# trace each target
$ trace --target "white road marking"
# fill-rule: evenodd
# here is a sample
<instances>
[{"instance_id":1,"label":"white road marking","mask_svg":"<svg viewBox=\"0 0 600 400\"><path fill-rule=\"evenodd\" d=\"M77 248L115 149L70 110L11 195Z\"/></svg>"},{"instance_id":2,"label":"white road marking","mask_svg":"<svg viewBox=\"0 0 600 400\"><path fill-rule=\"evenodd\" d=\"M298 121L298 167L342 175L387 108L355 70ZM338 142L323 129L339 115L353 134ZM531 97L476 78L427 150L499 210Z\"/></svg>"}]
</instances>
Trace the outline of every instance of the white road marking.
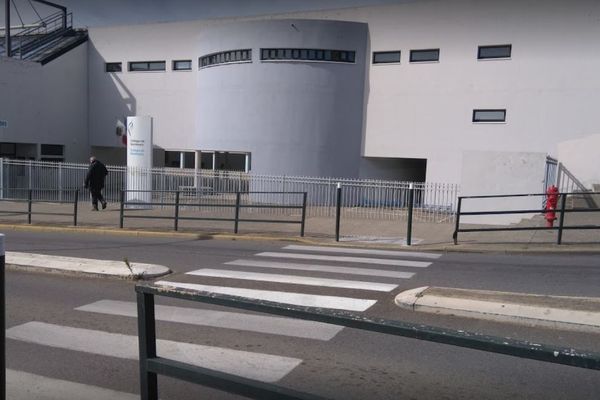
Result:
<instances>
[{"instance_id":1,"label":"white road marking","mask_svg":"<svg viewBox=\"0 0 600 400\"><path fill-rule=\"evenodd\" d=\"M316 295L290 292L272 291L229 287L213 286L187 283L163 281L157 281L155 284L172 287L217 293L282 303L311 307L338 309L353 311L364 311L376 303L376 300L360 299L344 297L321 295Z\"/></svg>"},{"instance_id":2,"label":"white road marking","mask_svg":"<svg viewBox=\"0 0 600 400\"><path fill-rule=\"evenodd\" d=\"M15 400L94 400L140 400L140 394L126 393L89 385L45 377L24 372L6 369L6 395L8 399Z\"/></svg>"},{"instance_id":3,"label":"white road marking","mask_svg":"<svg viewBox=\"0 0 600 400\"><path fill-rule=\"evenodd\" d=\"M341 247L315 246L293 245L289 245L282 248L286 250L307 251L311 251L335 253L358 254L366 254L383 256L402 257L409 257L433 259L441 258L441 254L417 252L397 251L390 250L368 249L347 248Z\"/></svg>"},{"instance_id":4,"label":"white road marking","mask_svg":"<svg viewBox=\"0 0 600 400\"><path fill-rule=\"evenodd\" d=\"M361 268L343 267L324 265L289 263L276 262L256 260L240 259L224 263L226 265L244 266L262 268L284 269L293 270L301 270L322 272L339 273L354 275L359 275L394 278L401 279L408 279L415 275L414 273L398 271L375 269Z\"/></svg>"},{"instance_id":5,"label":"white road marking","mask_svg":"<svg viewBox=\"0 0 600 400\"><path fill-rule=\"evenodd\" d=\"M198 325L263 333L327 341L331 339L342 330L342 326L288 318L257 315L179 307L155 305L155 316L157 320ZM97 302L76 308L75 310L130 317L137 317L137 305L133 302L129 302L106 300L102 300Z\"/></svg>"},{"instance_id":6,"label":"white road marking","mask_svg":"<svg viewBox=\"0 0 600 400\"><path fill-rule=\"evenodd\" d=\"M312 254L303 254L280 252L263 252L256 254L257 256L279 258L285 258L311 260L332 261L342 262L375 264L411 267L426 268L432 264L429 262L388 259L368 258L359 257L341 256L316 255Z\"/></svg>"},{"instance_id":7,"label":"white road marking","mask_svg":"<svg viewBox=\"0 0 600 400\"><path fill-rule=\"evenodd\" d=\"M321 278L290 275L260 273L240 271L212 269L201 269L187 272L188 275L225 278L270 282L327 287L367 290L385 292L389 292L395 289L398 285L392 284L358 281Z\"/></svg>"},{"instance_id":8,"label":"white road marking","mask_svg":"<svg viewBox=\"0 0 600 400\"><path fill-rule=\"evenodd\" d=\"M252 379L268 382L274 382L280 380L301 363L301 359L262 354L217 347L207 346L157 339L157 352L159 356ZM125 359L138 360L138 338L135 336L49 324L40 322L29 322L6 330L6 338L47 346Z\"/></svg>"}]
</instances>

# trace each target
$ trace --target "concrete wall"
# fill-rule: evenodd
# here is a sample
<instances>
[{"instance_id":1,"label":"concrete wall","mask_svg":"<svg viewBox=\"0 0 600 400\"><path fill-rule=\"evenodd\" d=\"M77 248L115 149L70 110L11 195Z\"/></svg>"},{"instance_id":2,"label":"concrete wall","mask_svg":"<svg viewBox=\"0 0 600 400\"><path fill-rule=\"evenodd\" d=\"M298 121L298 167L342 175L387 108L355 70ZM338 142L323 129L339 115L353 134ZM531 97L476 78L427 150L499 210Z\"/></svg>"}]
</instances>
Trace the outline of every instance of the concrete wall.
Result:
<instances>
[{"instance_id":1,"label":"concrete wall","mask_svg":"<svg viewBox=\"0 0 600 400\"><path fill-rule=\"evenodd\" d=\"M357 177L361 150L367 28L364 24L341 22L298 20L277 20L224 24L205 32L199 43L199 54L203 55L223 51L239 49L252 49L253 62L210 66L198 71L198 94L196 147L205 150L222 150L252 153L252 171L257 173L320 176ZM292 61L260 61L260 48L297 48L347 50L356 52L356 63Z\"/></svg>"},{"instance_id":2,"label":"concrete wall","mask_svg":"<svg viewBox=\"0 0 600 400\"><path fill-rule=\"evenodd\" d=\"M463 158L461 186L461 196L496 195L523 194L543 194L544 170L546 159L546 153L522 152L503 152L469 151L464 153ZM541 210L544 196L535 196L531 197L498 198L486 199L463 199L462 211L490 211L513 210ZM473 216L461 218L461 223L509 224L518 222L522 219L531 217L535 214L509 214L505 215L493 215Z\"/></svg>"},{"instance_id":3,"label":"concrete wall","mask_svg":"<svg viewBox=\"0 0 600 400\"><path fill-rule=\"evenodd\" d=\"M39 144L57 144L65 146L65 160L77 162L85 161L89 156L89 145L87 135L88 100L87 79L87 44L83 44L45 65L1 57L0 63L0 119L8 121L8 128L0 128L0 142L32 143Z\"/></svg>"}]
</instances>

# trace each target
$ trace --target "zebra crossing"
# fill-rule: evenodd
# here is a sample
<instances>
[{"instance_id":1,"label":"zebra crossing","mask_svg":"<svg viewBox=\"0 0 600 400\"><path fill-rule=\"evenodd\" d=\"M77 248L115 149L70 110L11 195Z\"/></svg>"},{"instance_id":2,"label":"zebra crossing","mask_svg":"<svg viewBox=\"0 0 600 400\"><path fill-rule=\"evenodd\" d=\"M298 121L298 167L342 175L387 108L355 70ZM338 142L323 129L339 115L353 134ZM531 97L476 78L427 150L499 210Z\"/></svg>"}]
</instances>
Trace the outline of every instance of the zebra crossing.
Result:
<instances>
[{"instance_id":1,"label":"zebra crossing","mask_svg":"<svg viewBox=\"0 0 600 400\"><path fill-rule=\"evenodd\" d=\"M304 306L336 309L357 312L365 312L379 301L377 294L395 291L401 281L413 278L418 272L428 267L438 258L438 254L334 247L289 245L277 251L258 252L249 257L226 261L220 266L208 266L155 282L166 287L192 289ZM325 342L334 339L344 327L323 323L280 317L210 309L157 305L155 311L157 321L231 330ZM303 362L302 358L260 352L256 352L161 339L157 339L158 353L164 357L198 366L265 382L277 382L289 374ZM85 328L56 325L45 322L32 321L7 329L6 338L21 342L118 359L137 360L138 354L137 336ZM101 314L107 317L137 317L137 303L110 299L103 299L74 308L78 313ZM279 290L259 289L255 285L276 285Z\"/></svg>"}]
</instances>

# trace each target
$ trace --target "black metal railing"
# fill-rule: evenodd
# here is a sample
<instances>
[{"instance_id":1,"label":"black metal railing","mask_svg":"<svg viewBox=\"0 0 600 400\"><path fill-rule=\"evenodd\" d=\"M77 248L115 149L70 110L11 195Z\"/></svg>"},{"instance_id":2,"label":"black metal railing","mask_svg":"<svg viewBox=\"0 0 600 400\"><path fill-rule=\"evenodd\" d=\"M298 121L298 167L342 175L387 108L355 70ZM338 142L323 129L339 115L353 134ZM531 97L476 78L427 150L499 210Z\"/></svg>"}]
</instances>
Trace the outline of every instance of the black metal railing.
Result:
<instances>
[{"instance_id":1,"label":"black metal railing","mask_svg":"<svg viewBox=\"0 0 600 400\"><path fill-rule=\"evenodd\" d=\"M600 230L600 225L589 224L583 225L569 225L565 226L564 222L566 213L577 213L600 212L600 208L595 207L579 208L566 208L568 196L578 198L585 196L595 196L600 195L600 192L572 192L572 193L559 193L559 206L556 210L538 209L524 209L504 210L482 211L462 211L464 199L499 199L506 198L545 197L546 193L538 194L489 195L477 196L459 196L455 222L455 229L453 235L454 245L458 243L458 233L477 232L510 231L520 231L553 230L558 231L557 240L557 244L562 244L563 230ZM496 215L517 214L540 214L544 215L550 212L558 213L558 226L543 227L539 226L512 226L476 228L461 228L460 223L461 217L466 216Z\"/></svg>"},{"instance_id":2,"label":"black metal railing","mask_svg":"<svg viewBox=\"0 0 600 400\"><path fill-rule=\"evenodd\" d=\"M0 204L8 202L13 203L21 203L26 205L27 210L12 210L0 209L0 215L27 215L27 224L32 224L32 215L61 216L68 216L72 218L74 226L77 226L79 193L79 189L31 189L9 188L1 188ZM68 213L39 211L34 211L33 205L41 203L49 203L72 204L72 212ZM53 193L56 194L55 198L43 198ZM45 196L39 196L41 192Z\"/></svg>"},{"instance_id":3,"label":"black metal railing","mask_svg":"<svg viewBox=\"0 0 600 400\"><path fill-rule=\"evenodd\" d=\"M560 347L507 338L400 321L369 317L362 314L321 308L299 306L214 293L172 288L166 286L151 284L139 284L135 287L137 298L139 351L141 393L141 400L158 400L158 388L157 375L164 375L255 399L320 399L321 397L288 389L277 385L249 379L160 357L156 350L156 340L154 296L163 296L234 308L343 326L361 330L422 340L564 365L595 370L600 370L600 353Z\"/></svg>"},{"instance_id":4,"label":"black metal railing","mask_svg":"<svg viewBox=\"0 0 600 400\"><path fill-rule=\"evenodd\" d=\"M300 236L304 236L305 231L307 192L211 192L210 197L218 199L218 196L231 196L231 202L207 201L200 198L196 201L182 201L182 198L188 191L162 191L122 190L120 196L120 228L124 227L125 218L148 219L172 219L174 231L179 231L179 222L187 220L194 221L221 221L234 223L234 233L238 234L240 222L288 224L300 224ZM242 209L300 210L300 219L271 219L242 217L240 213ZM202 208L223 208L233 210L233 217L202 216L182 216L180 212L183 209L199 209ZM128 214L129 207L136 208L150 208L155 207L173 207L173 215L142 215ZM280 204L257 202L243 203L242 196L255 196L272 195L286 197ZM131 200L125 199L128 193L146 194L151 196L149 201ZM301 204L294 203L289 204L291 196L301 196ZM161 196L158 201L154 201L152 197L157 194Z\"/></svg>"}]
</instances>

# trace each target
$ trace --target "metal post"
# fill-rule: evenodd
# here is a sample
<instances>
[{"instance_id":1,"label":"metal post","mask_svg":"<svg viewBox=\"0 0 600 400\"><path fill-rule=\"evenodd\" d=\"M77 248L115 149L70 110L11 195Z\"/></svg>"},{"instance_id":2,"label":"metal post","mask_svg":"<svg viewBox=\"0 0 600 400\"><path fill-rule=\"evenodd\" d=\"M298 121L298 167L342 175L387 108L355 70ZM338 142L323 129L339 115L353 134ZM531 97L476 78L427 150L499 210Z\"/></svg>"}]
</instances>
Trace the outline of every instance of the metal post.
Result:
<instances>
[{"instance_id":1,"label":"metal post","mask_svg":"<svg viewBox=\"0 0 600 400\"><path fill-rule=\"evenodd\" d=\"M178 231L178 227L179 211L180 193L178 190L176 193L175 209L174 224L174 230L177 231Z\"/></svg>"},{"instance_id":2,"label":"metal post","mask_svg":"<svg viewBox=\"0 0 600 400\"><path fill-rule=\"evenodd\" d=\"M5 48L7 58L12 56L11 41L11 32L10 25L11 27L10 14L11 14L10 7L10 0L5 0Z\"/></svg>"},{"instance_id":3,"label":"metal post","mask_svg":"<svg viewBox=\"0 0 600 400\"><path fill-rule=\"evenodd\" d=\"M122 229L124 226L124 206L125 196L125 192L126 191L122 190L120 192L120 223L119 227Z\"/></svg>"},{"instance_id":4,"label":"metal post","mask_svg":"<svg viewBox=\"0 0 600 400\"><path fill-rule=\"evenodd\" d=\"M336 224L335 231L336 241L340 242L339 241L340 237L340 226L341 210L342 190L342 186L340 182L337 183L336 192Z\"/></svg>"},{"instance_id":5,"label":"metal post","mask_svg":"<svg viewBox=\"0 0 600 400\"><path fill-rule=\"evenodd\" d=\"M156 342L155 321L154 298L152 294L141 293L137 292L137 299L138 325L139 349L140 391L142 400L158 400L157 375L148 371L147 364L148 359L156 358Z\"/></svg>"},{"instance_id":6,"label":"metal post","mask_svg":"<svg viewBox=\"0 0 600 400\"><path fill-rule=\"evenodd\" d=\"M557 243L559 246L562 242L562 238L564 222L566 203L567 194L563 193L562 195L561 193L561 201L558 232Z\"/></svg>"},{"instance_id":7,"label":"metal post","mask_svg":"<svg viewBox=\"0 0 600 400\"><path fill-rule=\"evenodd\" d=\"M236 200L235 213L234 232L236 234L238 233L239 221L240 206L241 198L241 194L240 192L236 192Z\"/></svg>"},{"instance_id":8,"label":"metal post","mask_svg":"<svg viewBox=\"0 0 600 400\"><path fill-rule=\"evenodd\" d=\"M406 243L409 247L411 245L412 237L412 221L413 217L414 197L414 184L410 182L409 187L408 212L407 231L407 233Z\"/></svg>"},{"instance_id":9,"label":"metal post","mask_svg":"<svg viewBox=\"0 0 600 400\"><path fill-rule=\"evenodd\" d=\"M73 218L74 226L77 226L78 208L79 190L80 189L76 189L74 195L74 214Z\"/></svg>"},{"instance_id":10,"label":"metal post","mask_svg":"<svg viewBox=\"0 0 600 400\"><path fill-rule=\"evenodd\" d=\"M460 221L461 209L462 201L462 197L458 197L458 201L457 210L455 218L455 229L453 235L454 246L455 245L457 245L458 234Z\"/></svg>"},{"instance_id":11,"label":"metal post","mask_svg":"<svg viewBox=\"0 0 600 400\"><path fill-rule=\"evenodd\" d=\"M32 212L32 189L29 189L28 192L28 224L31 224L32 220L31 216Z\"/></svg>"},{"instance_id":12,"label":"metal post","mask_svg":"<svg viewBox=\"0 0 600 400\"><path fill-rule=\"evenodd\" d=\"M5 316L6 312L5 307L5 261L4 238L4 234L0 234L0 400L6 400L6 369L5 356L6 352L5 339L5 331L6 327L5 320Z\"/></svg>"},{"instance_id":13,"label":"metal post","mask_svg":"<svg viewBox=\"0 0 600 400\"><path fill-rule=\"evenodd\" d=\"M301 237L304 237L305 230L306 210L307 196L307 192L304 192L303 195L302 215L301 228Z\"/></svg>"}]
</instances>

